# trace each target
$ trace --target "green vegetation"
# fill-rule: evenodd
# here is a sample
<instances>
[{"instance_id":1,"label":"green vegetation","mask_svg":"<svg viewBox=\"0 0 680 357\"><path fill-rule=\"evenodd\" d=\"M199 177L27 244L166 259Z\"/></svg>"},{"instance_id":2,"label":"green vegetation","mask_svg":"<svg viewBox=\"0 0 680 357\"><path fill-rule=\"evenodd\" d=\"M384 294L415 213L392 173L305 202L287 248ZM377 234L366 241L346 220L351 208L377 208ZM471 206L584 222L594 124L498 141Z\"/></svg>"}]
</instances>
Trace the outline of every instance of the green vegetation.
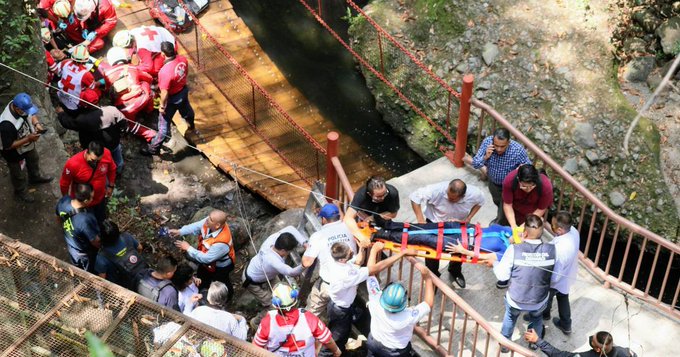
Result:
<instances>
[{"instance_id":1,"label":"green vegetation","mask_svg":"<svg viewBox=\"0 0 680 357\"><path fill-rule=\"evenodd\" d=\"M423 16L428 28L428 32L430 26L435 26L436 30L440 35L453 36L460 36L465 30L465 25L458 20L455 16L454 9L450 7L450 1L444 0L415 0L414 9L417 16Z\"/></svg>"},{"instance_id":2,"label":"green vegetation","mask_svg":"<svg viewBox=\"0 0 680 357\"><path fill-rule=\"evenodd\" d=\"M36 17L29 15L28 11L24 8L22 2L14 0L0 0L0 26L3 30L0 36L0 45L2 49L0 52L0 62L16 68L27 68L31 63L24 55L27 48L31 48L35 35L35 24L38 22ZM22 11L16 11L17 6L22 6Z\"/></svg>"}]
</instances>

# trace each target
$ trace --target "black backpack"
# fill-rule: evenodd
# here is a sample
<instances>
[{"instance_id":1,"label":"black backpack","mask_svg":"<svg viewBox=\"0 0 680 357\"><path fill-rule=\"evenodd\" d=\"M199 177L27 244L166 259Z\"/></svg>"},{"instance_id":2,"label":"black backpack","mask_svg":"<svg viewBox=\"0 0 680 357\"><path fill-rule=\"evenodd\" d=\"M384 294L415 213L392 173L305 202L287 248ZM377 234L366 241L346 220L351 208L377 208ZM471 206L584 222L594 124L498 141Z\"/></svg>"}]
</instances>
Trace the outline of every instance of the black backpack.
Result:
<instances>
[{"instance_id":1,"label":"black backpack","mask_svg":"<svg viewBox=\"0 0 680 357\"><path fill-rule=\"evenodd\" d=\"M173 283L169 280L163 280L154 286L148 281L146 279L140 278L138 282L136 291L141 295L155 302L158 302L161 290Z\"/></svg>"},{"instance_id":2,"label":"black backpack","mask_svg":"<svg viewBox=\"0 0 680 357\"><path fill-rule=\"evenodd\" d=\"M105 249L101 249L100 253L112 263L118 272L119 279L116 283L128 289L135 291L140 281L143 272L148 269L148 265L144 259L139 253L136 248L129 245L126 240L126 247L123 255L119 256L111 253Z\"/></svg>"}]
</instances>

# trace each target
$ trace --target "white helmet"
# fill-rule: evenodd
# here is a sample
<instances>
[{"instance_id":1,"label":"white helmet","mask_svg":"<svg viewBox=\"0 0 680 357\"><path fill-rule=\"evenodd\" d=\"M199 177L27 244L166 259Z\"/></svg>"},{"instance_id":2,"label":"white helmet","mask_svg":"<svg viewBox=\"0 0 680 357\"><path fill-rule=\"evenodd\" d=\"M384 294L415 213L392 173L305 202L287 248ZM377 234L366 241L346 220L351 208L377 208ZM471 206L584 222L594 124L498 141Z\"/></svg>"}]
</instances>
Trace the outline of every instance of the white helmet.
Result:
<instances>
[{"instance_id":1,"label":"white helmet","mask_svg":"<svg viewBox=\"0 0 680 357\"><path fill-rule=\"evenodd\" d=\"M89 61L90 57L90 55L88 49L85 45L80 44L72 48L71 57L74 61L84 63Z\"/></svg>"},{"instance_id":2,"label":"white helmet","mask_svg":"<svg viewBox=\"0 0 680 357\"><path fill-rule=\"evenodd\" d=\"M113 45L118 47L127 48L131 45L133 38L129 30L121 30L116 33L113 38Z\"/></svg>"},{"instance_id":3,"label":"white helmet","mask_svg":"<svg viewBox=\"0 0 680 357\"><path fill-rule=\"evenodd\" d=\"M74 4L74 13L78 20L82 22L86 21L90 17L94 11L96 7L95 0L76 0Z\"/></svg>"},{"instance_id":4,"label":"white helmet","mask_svg":"<svg viewBox=\"0 0 680 357\"><path fill-rule=\"evenodd\" d=\"M43 43L48 43L52 40L52 36L51 32L48 28L44 27L41 27L40 30L40 36Z\"/></svg>"},{"instance_id":5,"label":"white helmet","mask_svg":"<svg viewBox=\"0 0 680 357\"><path fill-rule=\"evenodd\" d=\"M273 287L273 291L272 304L275 308L284 310L289 311L297 305L298 301L299 291L296 289L285 283L279 283Z\"/></svg>"},{"instance_id":6,"label":"white helmet","mask_svg":"<svg viewBox=\"0 0 680 357\"><path fill-rule=\"evenodd\" d=\"M56 1L55 1L52 7L52 11L56 17L64 19L68 18L71 12L71 3L67 0L58 0Z\"/></svg>"},{"instance_id":7,"label":"white helmet","mask_svg":"<svg viewBox=\"0 0 680 357\"><path fill-rule=\"evenodd\" d=\"M126 62L129 60L128 55L126 50L120 47L113 47L108 50L106 57L107 61L110 65L115 65L117 62L122 61Z\"/></svg>"}]
</instances>

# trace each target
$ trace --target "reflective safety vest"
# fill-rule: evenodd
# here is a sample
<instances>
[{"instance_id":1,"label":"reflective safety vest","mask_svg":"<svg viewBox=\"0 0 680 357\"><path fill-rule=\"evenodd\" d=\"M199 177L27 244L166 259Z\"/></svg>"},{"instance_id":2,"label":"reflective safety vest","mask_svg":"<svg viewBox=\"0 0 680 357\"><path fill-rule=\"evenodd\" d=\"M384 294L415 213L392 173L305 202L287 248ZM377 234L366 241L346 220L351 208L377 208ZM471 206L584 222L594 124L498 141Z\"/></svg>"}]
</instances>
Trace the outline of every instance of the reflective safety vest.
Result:
<instances>
[{"instance_id":1,"label":"reflective safety vest","mask_svg":"<svg viewBox=\"0 0 680 357\"><path fill-rule=\"evenodd\" d=\"M153 53L161 53L161 42L169 42L175 44L175 38L166 28L155 26L142 26L137 28L130 30L130 34L134 37L136 46L139 50L139 48L145 49Z\"/></svg>"},{"instance_id":2,"label":"reflective safety vest","mask_svg":"<svg viewBox=\"0 0 680 357\"><path fill-rule=\"evenodd\" d=\"M275 310L267 312L270 323L269 335L267 341L267 350L272 352L277 355L282 356L293 356L300 357L315 356L315 339L310 328L303 309L299 309L299 316L295 326L286 325L280 327L275 316L279 313Z\"/></svg>"},{"instance_id":3,"label":"reflective safety vest","mask_svg":"<svg viewBox=\"0 0 680 357\"><path fill-rule=\"evenodd\" d=\"M223 226L220 232L216 237L205 239L204 238L208 233L207 219L198 237L198 250L204 253L208 251L213 244L220 243L227 244L229 247L229 251L228 256L220 259L207 265L207 270L211 272L215 271L218 262L225 262L231 259L231 265L235 264L235 254L230 230L227 224Z\"/></svg>"},{"instance_id":4,"label":"reflective safety vest","mask_svg":"<svg viewBox=\"0 0 680 357\"><path fill-rule=\"evenodd\" d=\"M80 95L82 91L82 82L83 76L90 70L86 66L82 66L72 60L65 60L61 65L61 78L58 84L60 90L57 94L62 104L71 110L77 110L80 102Z\"/></svg>"},{"instance_id":5,"label":"reflective safety vest","mask_svg":"<svg viewBox=\"0 0 680 357\"><path fill-rule=\"evenodd\" d=\"M13 125L17 132L17 138L20 139L25 137L29 135L33 130L31 125L30 120L26 120L22 117L16 118L12 113L10 107L11 101L5 108L0 117L0 122L8 121ZM31 150L35 148L35 142L31 142L16 149L19 154L22 154ZM0 140L0 145L2 145L1 138Z\"/></svg>"}]
</instances>

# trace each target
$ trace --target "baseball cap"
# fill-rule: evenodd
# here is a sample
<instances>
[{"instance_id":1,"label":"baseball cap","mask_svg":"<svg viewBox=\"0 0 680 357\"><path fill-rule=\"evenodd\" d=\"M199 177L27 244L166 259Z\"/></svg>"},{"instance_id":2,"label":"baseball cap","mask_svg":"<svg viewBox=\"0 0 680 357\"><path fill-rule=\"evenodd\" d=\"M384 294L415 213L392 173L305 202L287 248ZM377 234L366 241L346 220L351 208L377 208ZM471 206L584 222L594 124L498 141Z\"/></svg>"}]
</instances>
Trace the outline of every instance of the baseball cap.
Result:
<instances>
[{"instance_id":1,"label":"baseball cap","mask_svg":"<svg viewBox=\"0 0 680 357\"><path fill-rule=\"evenodd\" d=\"M318 215L320 217L328 219L334 217L339 216L339 210L337 206L333 204L329 203L326 203L321 209Z\"/></svg>"},{"instance_id":2,"label":"baseball cap","mask_svg":"<svg viewBox=\"0 0 680 357\"><path fill-rule=\"evenodd\" d=\"M34 115L38 113L38 109L32 102L31 97L27 94L22 92L16 95L13 99L13 104L23 111L29 116Z\"/></svg>"}]
</instances>

